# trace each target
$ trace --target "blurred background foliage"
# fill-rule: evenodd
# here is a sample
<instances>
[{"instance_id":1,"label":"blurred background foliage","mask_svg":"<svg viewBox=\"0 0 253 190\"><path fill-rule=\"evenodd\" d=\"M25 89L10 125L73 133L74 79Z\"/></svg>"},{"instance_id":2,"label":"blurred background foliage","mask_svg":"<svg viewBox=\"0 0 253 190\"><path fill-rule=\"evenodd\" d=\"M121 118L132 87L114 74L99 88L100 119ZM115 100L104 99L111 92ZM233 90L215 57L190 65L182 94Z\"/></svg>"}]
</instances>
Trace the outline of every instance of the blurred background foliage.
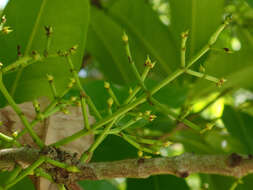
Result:
<instances>
[{"instance_id":1,"label":"blurred background foliage","mask_svg":"<svg viewBox=\"0 0 253 190\"><path fill-rule=\"evenodd\" d=\"M0 36L0 59L5 64L9 64L17 58L16 47L21 42L23 53L31 53L32 49L42 50L44 39L42 26L49 24L55 28L54 37L54 50L68 48L75 44L79 44L79 51L74 60L76 68L80 69L79 75L87 92L91 96L102 113L106 113L106 101L108 96L103 86L103 81L111 81L116 94L122 101L127 95L130 87L137 83L130 69L121 38L124 31L128 34L133 58L141 72L144 68L144 64L147 54L157 63L147 82L148 87L154 85L180 66L180 35L184 30L189 30L189 39L187 43L187 61L202 47L206 44L210 36L222 22L227 15L233 18L231 25L223 32L218 41L208 54L201 58L194 68L197 70L205 68L205 72L214 76L227 78L227 82L220 88L208 81L187 76L183 76L156 94L156 98L168 105L181 115L187 113L187 118L203 128L201 135L185 126L163 115L156 110L152 110L158 117L153 123L139 122L128 130L128 134L137 135L145 138L170 140L174 144L160 150L163 156L173 156L186 152L193 152L197 154L228 154L234 152L249 154L253 154L253 92L253 0L101 0L90 0L90 9L87 1L78 0L68 2L58 1L47 1L45 9L41 9L45 0L10 0L5 9L0 11L8 17L8 24L15 30L7 39ZM86 190L134 190L138 189L155 190L175 189L180 190L218 190L233 189L233 185L237 183L236 190L252 190L252 175L242 178L240 184L236 179L220 176L194 174L183 180L169 175L151 177L147 179L120 179L91 182L87 180L79 183ZM15 97L18 102L23 102L42 95L47 95L49 91L45 74L51 71L55 76L59 90L63 89L68 77L62 63L57 63L49 59L47 65L40 63L26 69L16 90ZM119 137L109 136L95 153L93 161L109 161L137 157L137 150ZM32 189L32 185L28 178L16 185L13 189ZM17 72L5 78L7 84L10 90ZM2 172L0 178L4 180L8 173ZM35 32L33 41L29 37L31 31ZM74 90L67 97L73 96L78 92ZM5 105L4 99L0 99L0 106ZM139 110L145 110L147 105L143 105ZM0 0L3 9L4 0Z\"/></svg>"}]
</instances>

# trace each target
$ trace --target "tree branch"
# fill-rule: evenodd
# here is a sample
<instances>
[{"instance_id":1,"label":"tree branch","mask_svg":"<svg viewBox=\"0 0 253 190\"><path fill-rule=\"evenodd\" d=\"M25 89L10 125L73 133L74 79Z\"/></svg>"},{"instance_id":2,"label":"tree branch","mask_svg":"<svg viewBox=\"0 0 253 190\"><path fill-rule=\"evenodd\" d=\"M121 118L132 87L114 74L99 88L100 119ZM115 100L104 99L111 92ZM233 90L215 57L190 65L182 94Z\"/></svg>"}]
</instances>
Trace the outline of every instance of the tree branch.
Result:
<instances>
[{"instance_id":1,"label":"tree branch","mask_svg":"<svg viewBox=\"0 0 253 190\"><path fill-rule=\"evenodd\" d=\"M179 156L171 157L165 157L146 159L142 158L121 160L121 161L106 162L88 163L87 164L81 163L75 164L80 170L80 172L74 173L61 171L55 167L55 171L59 171L57 175L54 173L51 174L57 176L57 181L64 181L69 180L69 184L75 181L84 180L98 180L122 177L131 178L145 178L151 175L166 174L175 175L179 177L186 177L192 173L219 174L217 175L233 176L239 178L251 173L253 173L253 157L250 155L239 155L234 153L230 155L199 155L188 153L186 153ZM0 150L0 168L6 168L6 165L10 166L18 162L30 164L37 160L42 154L36 149L26 147L24 148L13 148ZM64 173L64 178L59 173ZM66 180L66 172L67 172L68 176ZM41 167L46 167L45 165Z\"/></svg>"}]
</instances>

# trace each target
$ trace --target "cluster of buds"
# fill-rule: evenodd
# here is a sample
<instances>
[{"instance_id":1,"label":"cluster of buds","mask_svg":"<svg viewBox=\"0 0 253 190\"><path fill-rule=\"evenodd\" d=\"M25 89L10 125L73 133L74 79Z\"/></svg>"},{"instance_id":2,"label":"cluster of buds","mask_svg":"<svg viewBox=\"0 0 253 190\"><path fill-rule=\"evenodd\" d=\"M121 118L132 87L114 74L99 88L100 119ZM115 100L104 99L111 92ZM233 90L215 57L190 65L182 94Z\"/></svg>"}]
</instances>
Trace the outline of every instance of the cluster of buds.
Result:
<instances>
[{"instance_id":1,"label":"cluster of buds","mask_svg":"<svg viewBox=\"0 0 253 190\"><path fill-rule=\"evenodd\" d=\"M222 87L222 86L224 83L225 81L226 83L226 79L222 78L217 82L216 86L217 84L217 87Z\"/></svg>"},{"instance_id":2,"label":"cluster of buds","mask_svg":"<svg viewBox=\"0 0 253 190\"><path fill-rule=\"evenodd\" d=\"M35 50L33 50L31 54L31 57L35 60L37 61L41 59L41 57L39 53Z\"/></svg>"},{"instance_id":3,"label":"cluster of buds","mask_svg":"<svg viewBox=\"0 0 253 190\"><path fill-rule=\"evenodd\" d=\"M78 47L78 45L73 45L75 46L72 46L69 50L65 51L58 50L57 52L58 56L62 57L66 57L70 55L74 55L72 54L76 53L76 51Z\"/></svg>"},{"instance_id":4,"label":"cluster of buds","mask_svg":"<svg viewBox=\"0 0 253 190\"><path fill-rule=\"evenodd\" d=\"M113 104L114 103L113 98L110 97L107 101L108 107L111 108Z\"/></svg>"},{"instance_id":5,"label":"cluster of buds","mask_svg":"<svg viewBox=\"0 0 253 190\"><path fill-rule=\"evenodd\" d=\"M45 26L44 28L46 32L46 36L48 37L52 37L51 36L53 32L53 28L50 26Z\"/></svg>"},{"instance_id":6,"label":"cluster of buds","mask_svg":"<svg viewBox=\"0 0 253 190\"><path fill-rule=\"evenodd\" d=\"M70 78L70 83L69 81L68 87L69 89L72 88L75 83L76 82L74 78Z\"/></svg>"},{"instance_id":7,"label":"cluster of buds","mask_svg":"<svg viewBox=\"0 0 253 190\"><path fill-rule=\"evenodd\" d=\"M128 35L124 32L123 36L122 37L122 41L127 44L129 39L128 40Z\"/></svg>"},{"instance_id":8,"label":"cluster of buds","mask_svg":"<svg viewBox=\"0 0 253 190\"><path fill-rule=\"evenodd\" d=\"M105 89L109 89L110 87L110 83L108 82L104 82L104 87Z\"/></svg>"},{"instance_id":9,"label":"cluster of buds","mask_svg":"<svg viewBox=\"0 0 253 190\"><path fill-rule=\"evenodd\" d=\"M146 110L148 111L145 111L145 116L147 117L150 122L152 122L155 118L156 120L157 116L153 114L152 115L150 110Z\"/></svg>"},{"instance_id":10,"label":"cluster of buds","mask_svg":"<svg viewBox=\"0 0 253 190\"><path fill-rule=\"evenodd\" d=\"M13 31L9 26L4 26L7 20L6 19L5 15L1 17L0 27L0 31L4 34L8 34Z\"/></svg>"},{"instance_id":11,"label":"cluster of buds","mask_svg":"<svg viewBox=\"0 0 253 190\"><path fill-rule=\"evenodd\" d=\"M53 82L54 78L52 75L47 74L47 79L50 83Z\"/></svg>"},{"instance_id":12,"label":"cluster of buds","mask_svg":"<svg viewBox=\"0 0 253 190\"><path fill-rule=\"evenodd\" d=\"M144 64L145 67L149 67L150 69L154 68L154 67L156 63L157 62L153 62L153 64L149 56L147 56L147 58Z\"/></svg>"}]
</instances>

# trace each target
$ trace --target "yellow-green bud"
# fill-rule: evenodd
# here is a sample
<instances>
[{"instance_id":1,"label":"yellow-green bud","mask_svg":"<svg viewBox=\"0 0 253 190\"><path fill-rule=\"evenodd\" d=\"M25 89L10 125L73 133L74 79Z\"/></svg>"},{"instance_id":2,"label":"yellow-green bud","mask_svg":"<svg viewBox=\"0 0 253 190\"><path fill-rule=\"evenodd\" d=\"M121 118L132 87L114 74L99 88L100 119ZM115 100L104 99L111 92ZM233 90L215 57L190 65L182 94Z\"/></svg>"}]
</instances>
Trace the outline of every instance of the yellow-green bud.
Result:
<instances>
[{"instance_id":1,"label":"yellow-green bud","mask_svg":"<svg viewBox=\"0 0 253 190\"><path fill-rule=\"evenodd\" d=\"M145 115L148 116L150 116L151 112L152 111L148 110L146 112L145 110Z\"/></svg>"},{"instance_id":2,"label":"yellow-green bud","mask_svg":"<svg viewBox=\"0 0 253 190\"><path fill-rule=\"evenodd\" d=\"M80 169L75 166L69 166L65 169L67 169L67 171L75 173L80 172Z\"/></svg>"},{"instance_id":3,"label":"yellow-green bud","mask_svg":"<svg viewBox=\"0 0 253 190\"><path fill-rule=\"evenodd\" d=\"M173 143L169 141L166 142L162 145L165 147L167 147Z\"/></svg>"},{"instance_id":4,"label":"yellow-green bud","mask_svg":"<svg viewBox=\"0 0 253 190\"><path fill-rule=\"evenodd\" d=\"M108 82L104 82L104 88L109 89L110 87L110 83Z\"/></svg>"},{"instance_id":5,"label":"yellow-green bud","mask_svg":"<svg viewBox=\"0 0 253 190\"><path fill-rule=\"evenodd\" d=\"M70 100L72 101L70 102L74 102L78 99L76 98L78 97L72 96Z\"/></svg>"},{"instance_id":6,"label":"yellow-green bud","mask_svg":"<svg viewBox=\"0 0 253 190\"><path fill-rule=\"evenodd\" d=\"M152 114L152 115L149 116L149 121L152 122L157 116Z\"/></svg>"},{"instance_id":7,"label":"yellow-green bud","mask_svg":"<svg viewBox=\"0 0 253 190\"><path fill-rule=\"evenodd\" d=\"M124 43L128 43L128 37L126 33L124 31L123 37L122 35L122 39Z\"/></svg>"},{"instance_id":8,"label":"yellow-green bud","mask_svg":"<svg viewBox=\"0 0 253 190\"><path fill-rule=\"evenodd\" d=\"M1 24L7 23L6 22L6 16L4 14L1 18Z\"/></svg>"},{"instance_id":9,"label":"yellow-green bud","mask_svg":"<svg viewBox=\"0 0 253 190\"><path fill-rule=\"evenodd\" d=\"M112 98L109 98L107 101L108 106L111 107L112 107L112 106L114 102Z\"/></svg>"},{"instance_id":10,"label":"yellow-green bud","mask_svg":"<svg viewBox=\"0 0 253 190\"><path fill-rule=\"evenodd\" d=\"M18 135L18 131L16 131L12 133L12 135L15 139Z\"/></svg>"},{"instance_id":11,"label":"yellow-green bud","mask_svg":"<svg viewBox=\"0 0 253 190\"><path fill-rule=\"evenodd\" d=\"M142 151L138 151L137 155L138 153L138 157L142 157L143 156L143 152Z\"/></svg>"},{"instance_id":12,"label":"yellow-green bud","mask_svg":"<svg viewBox=\"0 0 253 190\"><path fill-rule=\"evenodd\" d=\"M54 80L54 77L51 75L47 74L47 80L50 82Z\"/></svg>"},{"instance_id":13,"label":"yellow-green bud","mask_svg":"<svg viewBox=\"0 0 253 190\"><path fill-rule=\"evenodd\" d=\"M132 88L129 88L129 94L132 94L133 92Z\"/></svg>"},{"instance_id":14,"label":"yellow-green bud","mask_svg":"<svg viewBox=\"0 0 253 190\"><path fill-rule=\"evenodd\" d=\"M10 29L10 27L8 26L6 26L2 28L2 32L5 34L8 34L14 30Z\"/></svg>"}]
</instances>

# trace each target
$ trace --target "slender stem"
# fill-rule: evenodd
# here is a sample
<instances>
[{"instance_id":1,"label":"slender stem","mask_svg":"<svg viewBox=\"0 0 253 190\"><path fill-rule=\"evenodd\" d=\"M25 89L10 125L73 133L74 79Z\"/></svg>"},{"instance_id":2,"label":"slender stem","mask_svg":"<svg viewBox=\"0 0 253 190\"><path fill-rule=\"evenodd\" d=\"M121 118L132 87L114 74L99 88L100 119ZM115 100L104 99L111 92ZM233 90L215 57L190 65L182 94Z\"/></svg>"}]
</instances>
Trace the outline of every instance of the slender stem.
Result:
<instances>
[{"instance_id":1,"label":"slender stem","mask_svg":"<svg viewBox=\"0 0 253 190\"><path fill-rule=\"evenodd\" d=\"M91 99L85 92L81 84L77 71L75 69L71 59L69 55L65 58L67 58L67 61L69 65L74 78L76 81L77 86L82 94L84 95L87 101L87 102L91 109L94 113L97 118L97 119L101 119L102 117L97 109L95 105ZM83 106L82 110L86 109L86 105L83 105ZM82 113L85 114L87 113Z\"/></svg>"},{"instance_id":2,"label":"slender stem","mask_svg":"<svg viewBox=\"0 0 253 190\"><path fill-rule=\"evenodd\" d=\"M123 39L125 46L126 54L128 58L128 60L130 64L132 70L140 85L145 91L146 89L144 82L143 82L141 77L135 64L132 58L132 57L129 44L128 37L125 32L123 35Z\"/></svg>"},{"instance_id":3,"label":"slender stem","mask_svg":"<svg viewBox=\"0 0 253 190\"><path fill-rule=\"evenodd\" d=\"M199 78L203 78L210 81L215 83L218 84L220 80L220 79L217 78L206 74L204 73L197 72L189 69L188 70L187 68L186 73Z\"/></svg>"},{"instance_id":4,"label":"slender stem","mask_svg":"<svg viewBox=\"0 0 253 190\"><path fill-rule=\"evenodd\" d=\"M186 44L188 37L188 31L184 32L183 32L181 36L182 39L181 44L181 67L184 68L185 66L185 62L186 48Z\"/></svg>"},{"instance_id":5,"label":"slender stem","mask_svg":"<svg viewBox=\"0 0 253 190\"><path fill-rule=\"evenodd\" d=\"M110 83L106 82L105 81L104 86L105 88L111 97L119 108L120 104L116 96L111 88Z\"/></svg>"},{"instance_id":6,"label":"slender stem","mask_svg":"<svg viewBox=\"0 0 253 190\"><path fill-rule=\"evenodd\" d=\"M0 139L6 142L11 143L12 143L17 146L19 147L22 145L20 143L15 140L17 139L8 136L2 133L0 133Z\"/></svg>"},{"instance_id":7,"label":"slender stem","mask_svg":"<svg viewBox=\"0 0 253 190\"><path fill-rule=\"evenodd\" d=\"M65 169L70 172L78 172L79 170L77 166L71 166L62 162L59 162L59 161L48 158L45 158L45 162L46 162L54 166Z\"/></svg>"},{"instance_id":8,"label":"slender stem","mask_svg":"<svg viewBox=\"0 0 253 190\"><path fill-rule=\"evenodd\" d=\"M120 133L120 136L130 144L139 150L145 152L153 154L155 154L157 153L152 150L142 146L137 142L129 136L123 133Z\"/></svg>"},{"instance_id":9,"label":"slender stem","mask_svg":"<svg viewBox=\"0 0 253 190\"><path fill-rule=\"evenodd\" d=\"M25 127L28 132L31 136L35 143L41 148L45 147L44 146L44 144L35 132L33 131L31 126L27 119L19 107L15 102L14 100L9 93L6 88L4 84L3 83L2 78L2 74L0 71L0 90L6 99L7 101L13 109L17 114Z\"/></svg>"},{"instance_id":10,"label":"slender stem","mask_svg":"<svg viewBox=\"0 0 253 190\"><path fill-rule=\"evenodd\" d=\"M60 103L57 107L58 99L53 99L53 101L47 106L43 112L42 114L41 112L41 116L40 118L36 117L31 123L31 127L34 127L37 123L45 118L47 118L51 115L52 115L57 112L63 107L65 107L65 105L61 104ZM68 86L59 97L59 99L62 99L69 91L72 87L75 81L71 80ZM25 130L24 128L18 135L16 138L17 139L19 138L27 132L26 128Z\"/></svg>"},{"instance_id":11,"label":"slender stem","mask_svg":"<svg viewBox=\"0 0 253 190\"><path fill-rule=\"evenodd\" d=\"M52 93L54 97L54 99L57 99L58 97L57 91L54 83L54 79L53 76L49 75L47 75L48 80L50 87Z\"/></svg>"},{"instance_id":12,"label":"slender stem","mask_svg":"<svg viewBox=\"0 0 253 190\"><path fill-rule=\"evenodd\" d=\"M41 157L27 168L18 176L17 177L17 178L10 183L5 186L6 190L7 189L11 187L17 183L28 175L30 174L43 163L45 162L45 157L41 156L43 157Z\"/></svg>"},{"instance_id":13,"label":"slender stem","mask_svg":"<svg viewBox=\"0 0 253 190\"><path fill-rule=\"evenodd\" d=\"M229 190L235 190L236 189L238 185L243 183L241 178L240 178L236 180L232 185Z\"/></svg>"},{"instance_id":14,"label":"slender stem","mask_svg":"<svg viewBox=\"0 0 253 190\"><path fill-rule=\"evenodd\" d=\"M183 69L179 69L175 71L171 74L158 84L150 90L150 95L152 95L159 91L162 88L167 85L181 75L186 71Z\"/></svg>"},{"instance_id":15,"label":"slender stem","mask_svg":"<svg viewBox=\"0 0 253 190\"><path fill-rule=\"evenodd\" d=\"M95 141L92 145L90 149L88 151L88 155L92 155L97 147L99 146L106 137L108 134L111 128L118 118L115 118L113 121L108 124L100 135ZM82 161L80 162L86 162L89 157L86 156L87 153L85 151L82 155L80 160Z\"/></svg>"},{"instance_id":16,"label":"slender stem","mask_svg":"<svg viewBox=\"0 0 253 190\"><path fill-rule=\"evenodd\" d=\"M198 61L206 52L210 50L211 46L216 42L220 34L225 28L229 23L229 22L227 19L212 35L209 40L207 45L204 46L190 61L187 65L187 68L191 67L194 63Z\"/></svg>"},{"instance_id":17,"label":"slender stem","mask_svg":"<svg viewBox=\"0 0 253 190\"><path fill-rule=\"evenodd\" d=\"M150 57L148 57L145 63L145 68L141 77L141 80L144 82L149 72L155 65L155 63L151 63L151 62L149 58ZM141 90L141 86L139 84L138 87L137 85L129 96L124 102L124 106L125 105L132 101L137 93Z\"/></svg>"},{"instance_id":18,"label":"slender stem","mask_svg":"<svg viewBox=\"0 0 253 190\"><path fill-rule=\"evenodd\" d=\"M160 90L162 88L174 80L185 72L185 70L192 66L198 59L202 56L210 49L210 45L214 44L218 37L221 31L227 26L228 22L223 23L218 29L211 37L209 41L209 44L203 47L193 58L186 67L186 69L178 69L171 74L158 84L150 90L149 94L144 94L142 95L133 102L124 106L111 115L104 118L97 122L93 125L93 129L97 129L106 124L110 122L116 117L123 115L137 106L145 102L147 98L149 98L154 94ZM62 139L54 144L52 145L56 146L60 146L67 143L72 141L87 134L87 132L85 131L79 131L70 136L63 139ZM201 128L197 126L191 122L186 119L180 122L183 122L188 126L194 129L199 130ZM171 115L171 111L169 111L166 107L162 106L161 108L165 111ZM128 41L127 36L123 36L123 41Z\"/></svg>"},{"instance_id":19,"label":"slender stem","mask_svg":"<svg viewBox=\"0 0 253 190\"><path fill-rule=\"evenodd\" d=\"M52 176L48 173L42 168L37 168L35 171L35 175L38 176L42 177L49 180L49 181L53 182L53 180Z\"/></svg>"},{"instance_id":20,"label":"slender stem","mask_svg":"<svg viewBox=\"0 0 253 190\"><path fill-rule=\"evenodd\" d=\"M151 98L152 103L154 103L163 113L172 117L176 120L178 120L191 128L198 131L202 129L201 128L195 124L188 120L184 118L182 119L179 118L176 113L175 113L171 110L165 105L160 103L160 102L153 98Z\"/></svg>"},{"instance_id":21,"label":"slender stem","mask_svg":"<svg viewBox=\"0 0 253 190\"><path fill-rule=\"evenodd\" d=\"M143 118L139 117L136 117L138 118L132 119L129 121L124 125L120 127L113 129L108 132L108 134L117 134L124 130L128 128Z\"/></svg>"},{"instance_id":22,"label":"slender stem","mask_svg":"<svg viewBox=\"0 0 253 190\"><path fill-rule=\"evenodd\" d=\"M12 170L11 174L7 180L6 179L5 184L9 184L10 183L14 180L15 180L15 178L19 175L22 170L22 167L21 166L17 164L15 168Z\"/></svg>"},{"instance_id":23,"label":"slender stem","mask_svg":"<svg viewBox=\"0 0 253 190\"><path fill-rule=\"evenodd\" d=\"M88 130L90 130L90 126L88 117L87 106L85 97L81 94L81 105L83 117L85 126L83 127L86 128Z\"/></svg>"},{"instance_id":24,"label":"slender stem","mask_svg":"<svg viewBox=\"0 0 253 190\"><path fill-rule=\"evenodd\" d=\"M65 184L57 184L59 190L66 190L65 186L63 185Z\"/></svg>"}]
</instances>

